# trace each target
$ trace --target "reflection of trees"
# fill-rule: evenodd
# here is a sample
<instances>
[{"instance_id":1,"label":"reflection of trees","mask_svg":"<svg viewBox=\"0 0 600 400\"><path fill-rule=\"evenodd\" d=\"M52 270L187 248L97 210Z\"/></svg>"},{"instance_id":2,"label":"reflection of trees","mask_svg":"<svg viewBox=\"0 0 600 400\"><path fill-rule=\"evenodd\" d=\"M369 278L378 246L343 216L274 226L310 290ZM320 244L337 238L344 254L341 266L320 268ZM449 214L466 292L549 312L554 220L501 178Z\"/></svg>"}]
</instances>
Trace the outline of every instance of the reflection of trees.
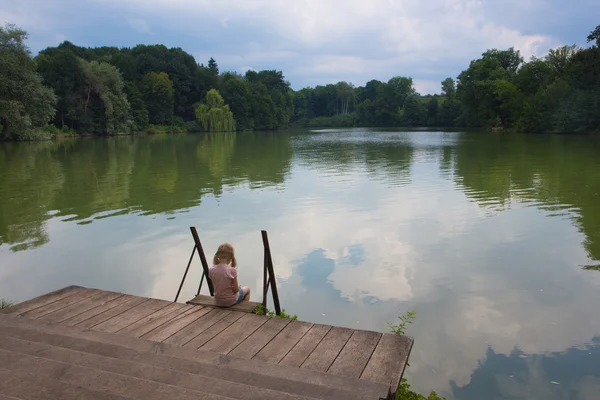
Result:
<instances>
[{"instance_id":1,"label":"reflection of trees","mask_svg":"<svg viewBox=\"0 0 600 400\"><path fill-rule=\"evenodd\" d=\"M384 136L374 134L371 138L369 133L358 132L353 135L341 137L336 133L331 135L323 134L308 136L297 143L297 155L306 163L319 165L320 169L324 168L337 173L353 172L365 168L370 178L381 179L393 184L401 184L408 183L410 178L410 169L415 149L409 140L396 138L388 139Z\"/></svg>"},{"instance_id":2,"label":"reflection of trees","mask_svg":"<svg viewBox=\"0 0 600 400\"><path fill-rule=\"evenodd\" d=\"M52 210L50 206L56 194L62 186L64 178L60 163L54 157L54 152L57 147L57 143L45 142L25 145L6 143L0 147L0 195L2 199L0 203L0 245L5 243L14 245L11 249L15 251L33 248L43 245L49 240L44 224L49 217L48 213Z\"/></svg>"},{"instance_id":3,"label":"reflection of trees","mask_svg":"<svg viewBox=\"0 0 600 400\"><path fill-rule=\"evenodd\" d=\"M600 160L597 156L598 152L597 143L586 137L515 135L495 135L483 134L475 139L469 135L456 146L454 170L457 183L464 188L466 194L484 207L495 208L503 208L509 205L511 201L541 202L540 208L551 211L571 210L577 213L576 220L580 229L586 236L585 246L591 259L600 260Z\"/></svg>"},{"instance_id":4,"label":"reflection of trees","mask_svg":"<svg viewBox=\"0 0 600 400\"><path fill-rule=\"evenodd\" d=\"M203 135L165 135L73 140L31 144L24 143L6 144L0 148L0 243L18 245L12 248L16 250L38 246L49 241L44 226L49 211L56 210L59 215L78 220L106 217L106 213L140 212L144 214L171 212L188 208L199 204L202 195L209 193L220 195L224 185L233 185L248 182L252 184L269 185L282 183L290 170L292 151L288 134L271 133L230 133Z\"/></svg>"},{"instance_id":5,"label":"reflection of trees","mask_svg":"<svg viewBox=\"0 0 600 400\"><path fill-rule=\"evenodd\" d=\"M452 380L450 383L453 395L457 400L504 399L522 399L541 398L550 400L557 399L593 399L597 398L600 381L600 368L598 368L598 359L600 355L600 337L592 338L592 343L576 348L571 348L565 351L547 354L525 354L516 349L509 355L495 353L492 348L488 348L485 358L473 372L470 381L467 385L459 387Z\"/></svg>"}]
</instances>

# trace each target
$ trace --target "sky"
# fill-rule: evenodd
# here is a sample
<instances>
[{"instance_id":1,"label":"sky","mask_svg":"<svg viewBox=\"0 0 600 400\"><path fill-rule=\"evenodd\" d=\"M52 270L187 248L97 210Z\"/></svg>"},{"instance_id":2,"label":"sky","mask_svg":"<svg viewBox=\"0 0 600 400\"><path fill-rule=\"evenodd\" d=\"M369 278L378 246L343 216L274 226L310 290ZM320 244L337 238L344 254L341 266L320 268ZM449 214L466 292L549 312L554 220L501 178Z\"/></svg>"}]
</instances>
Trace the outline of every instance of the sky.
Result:
<instances>
[{"instance_id":1,"label":"sky","mask_svg":"<svg viewBox=\"0 0 600 400\"><path fill-rule=\"evenodd\" d=\"M586 36L600 23L600 1L590 0L384 0L0 0L0 22L14 23L30 32L29 45L33 53L68 40L79 46L106 46L129 47L138 44L163 44L169 47L180 47L195 57L198 63L206 64L211 56L217 61L221 71L238 71L272 69L281 70L294 89L344 81L360 86L372 79L386 81L395 76L410 76L421 94L440 93L440 82L447 77L455 77L487 49L516 47L527 60L532 56L543 56L550 48L570 44L586 45Z\"/></svg>"}]
</instances>

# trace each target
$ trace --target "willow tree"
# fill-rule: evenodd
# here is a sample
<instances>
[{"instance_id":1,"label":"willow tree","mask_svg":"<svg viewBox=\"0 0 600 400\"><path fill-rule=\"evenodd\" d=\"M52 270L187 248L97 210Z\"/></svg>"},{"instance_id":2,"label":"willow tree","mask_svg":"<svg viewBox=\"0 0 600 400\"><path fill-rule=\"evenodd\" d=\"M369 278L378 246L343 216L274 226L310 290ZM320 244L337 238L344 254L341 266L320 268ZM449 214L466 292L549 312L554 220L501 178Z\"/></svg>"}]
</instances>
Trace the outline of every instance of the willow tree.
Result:
<instances>
[{"instance_id":1,"label":"willow tree","mask_svg":"<svg viewBox=\"0 0 600 400\"><path fill-rule=\"evenodd\" d=\"M210 132L235 131L235 121L228 105L226 105L220 93L214 88L207 92L205 104L201 104L195 109L196 117L202 124L205 130Z\"/></svg>"}]
</instances>

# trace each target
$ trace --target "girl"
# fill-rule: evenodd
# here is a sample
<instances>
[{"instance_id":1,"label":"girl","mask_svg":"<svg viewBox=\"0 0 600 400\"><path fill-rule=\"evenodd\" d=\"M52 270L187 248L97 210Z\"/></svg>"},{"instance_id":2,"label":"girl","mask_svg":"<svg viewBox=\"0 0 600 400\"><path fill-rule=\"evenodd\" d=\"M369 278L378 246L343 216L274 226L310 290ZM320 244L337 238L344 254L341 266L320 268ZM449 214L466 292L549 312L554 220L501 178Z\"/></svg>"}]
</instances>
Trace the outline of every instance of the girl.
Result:
<instances>
[{"instance_id":1,"label":"girl","mask_svg":"<svg viewBox=\"0 0 600 400\"><path fill-rule=\"evenodd\" d=\"M234 249L232 245L228 243L220 245L213 259L213 266L209 271L209 277L213 283L214 289L215 304L218 306L227 307L240 303L241 301L250 299L250 289L245 286L239 286L237 276L237 263L234 254Z\"/></svg>"}]
</instances>

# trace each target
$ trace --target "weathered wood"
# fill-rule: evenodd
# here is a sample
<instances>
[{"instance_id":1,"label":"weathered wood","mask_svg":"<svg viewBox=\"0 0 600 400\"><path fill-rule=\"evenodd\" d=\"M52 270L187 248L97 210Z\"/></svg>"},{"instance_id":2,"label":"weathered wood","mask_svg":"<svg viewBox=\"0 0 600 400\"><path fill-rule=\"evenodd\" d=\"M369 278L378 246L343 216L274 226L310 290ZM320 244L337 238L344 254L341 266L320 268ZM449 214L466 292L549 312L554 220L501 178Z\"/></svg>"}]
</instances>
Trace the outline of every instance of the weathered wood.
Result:
<instances>
[{"instance_id":1,"label":"weathered wood","mask_svg":"<svg viewBox=\"0 0 600 400\"><path fill-rule=\"evenodd\" d=\"M152 300L144 302L125 313L116 316L93 326L92 329L113 333L115 333L124 328L157 311L160 310L171 303L161 300L150 299Z\"/></svg>"},{"instance_id":2,"label":"weathered wood","mask_svg":"<svg viewBox=\"0 0 600 400\"><path fill-rule=\"evenodd\" d=\"M66 297L56 301L23 313L21 315L29 318L36 319L64 308L80 302L101 292L93 289L86 289L78 292L73 295Z\"/></svg>"},{"instance_id":3,"label":"weathered wood","mask_svg":"<svg viewBox=\"0 0 600 400\"><path fill-rule=\"evenodd\" d=\"M197 295L191 300L186 303L188 304L197 305L222 309L237 311L241 312L252 313L255 309L260 303L248 301L243 301L238 304L228 307L223 307L215 305L215 298L211 296L201 295Z\"/></svg>"},{"instance_id":4,"label":"weathered wood","mask_svg":"<svg viewBox=\"0 0 600 400\"><path fill-rule=\"evenodd\" d=\"M309 330L300 340L278 364L299 367L300 367L330 330L331 326L315 324Z\"/></svg>"},{"instance_id":5,"label":"weathered wood","mask_svg":"<svg viewBox=\"0 0 600 400\"><path fill-rule=\"evenodd\" d=\"M253 314L247 314L227 328L216 337L211 340L200 348L205 351L210 351L222 354L227 354L233 350L237 346L268 320L268 318Z\"/></svg>"},{"instance_id":6,"label":"weathered wood","mask_svg":"<svg viewBox=\"0 0 600 400\"><path fill-rule=\"evenodd\" d=\"M285 356L301 339L309 330L313 325L312 323L297 321L291 321L280 333L253 357L253 359L260 360L271 363L278 364Z\"/></svg>"},{"instance_id":7,"label":"weathered wood","mask_svg":"<svg viewBox=\"0 0 600 400\"><path fill-rule=\"evenodd\" d=\"M130 301L135 297L127 295L122 295L114 299L101 304L81 313L60 322L67 326L72 326L76 325L93 317L95 317L105 312Z\"/></svg>"},{"instance_id":8,"label":"weathered wood","mask_svg":"<svg viewBox=\"0 0 600 400\"><path fill-rule=\"evenodd\" d=\"M68 400L66 399L88 400L127 400L126 398L98 391L93 391L83 387L78 387L51 379L35 376L26 372L19 372L4 370L0 370L0 381L3 383L0 389L2 393L9 396L8 399L25 400L31 400L40 399L42 394L45 398Z\"/></svg>"},{"instance_id":9,"label":"weathered wood","mask_svg":"<svg viewBox=\"0 0 600 400\"><path fill-rule=\"evenodd\" d=\"M204 315L201 316L192 323L166 339L165 342L175 345L183 346L200 334L208 329L229 314L230 311L219 310L208 308L204 308Z\"/></svg>"},{"instance_id":10,"label":"weathered wood","mask_svg":"<svg viewBox=\"0 0 600 400\"><path fill-rule=\"evenodd\" d=\"M226 376L237 376L236 381L241 382L256 381L243 375L238 375L238 372L258 373L275 379L269 379L263 382L276 390L280 390L284 387L291 387L288 383L303 382L319 386L303 387L303 391L299 392L308 397L321 398L333 398L329 390L344 391L345 400L373 399L386 398L390 386L367 381L339 376L293 367L271 364L252 359L244 360L229 356L203 351L193 351L189 348L154 342L127 336L58 325L48 325L40 321L9 315L0 315L0 336L4 337L8 336L24 340L32 341L94 354L138 362L200 374L220 368L226 368ZM278 377L286 382L277 381Z\"/></svg>"},{"instance_id":11,"label":"weathered wood","mask_svg":"<svg viewBox=\"0 0 600 400\"><path fill-rule=\"evenodd\" d=\"M245 359L251 359L264 347L283 329L291 322L287 319L275 318L271 318L230 352L229 355Z\"/></svg>"},{"instance_id":12,"label":"weathered wood","mask_svg":"<svg viewBox=\"0 0 600 400\"><path fill-rule=\"evenodd\" d=\"M324 338L301 366L301 367L315 371L319 371L326 372L332 364L354 331L348 328L332 327Z\"/></svg>"},{"instance_id":13,"label":"weathered wood","mask_svg":"<svg viewBox=\"0 0 600 400\"><path fill-rule=\"evenodd\" d=\"M21 314L37 308L46 305L75 294L86 289L78 286L69 286L46 294L20 303L4 309L0 309L0 313Z\"/></svg>"},{"instance_id":14,"label":"weathered wood","mask_svg":"<svg viewBox=\"0 0 600 400\"><path fill-rule=\"evenodd\" d=\"M176 303L172 303L161 309L122 329L118 333L124 334L135 337L139 337L155 328L172 319L188 308L194 307Z\"/></svg>"},{"instance_id":15,"label":"weathered wood","mask_svg":"<svg viewBox=\"0 0 600 400\"><path fill-rule=\"evenodd\" d=\"M149 299L140 297L130 296L124 296L124 302L120 304L90 318L84 320L73 325L83 328L90 328L114 317L120 315L142 303L150 301Z\"/></svg>"},{"instance_id":16,"label":"weathered wood","mask_svg":"<svg viewBox=\"0 0 600 400\"><path fill-rule=\"evenodd\" d=\"M276 315L280 315L281 311L276 280L270 248L267 231L261 231L264 249L266 256L267 265L268 273L269 277L268 278L271 291L273 295L274 307Z\"/></svg>"},{"instance_id":17,"label":"weathered wood","mask_svg":"<svg viewBox=\"0 0 600 400\"><path fill-rule=\"evenodd\" d=\"M206 279L209 290L211 296L214 296L214 288L211 280L208 273L209 272L209 268L201 242L199 236L195 227L190 227L191 232L198 252Z\"/></svg>"},{"instance_id":18,"label":"weathered wood","mask_svg":"<svg viewBox=\"0 0 600 400\"><path fill-rule=\"evenodd\" d=\"M383 334L360 378L369 381L387 384L391 385L393 392L397 389L404 371L414 340L410 337L391 334Z\"/></svg>"},{"instance_id":19,"label":"weathered wood","mask_svg":"<svg viewBox=\"0 0 600 400\"><path fill-rule=\"evenodd\" d=\"M188 347L199 348L218 335L222 332L228 327L245 315L244 313L232 311L222 319L217 322L209 328L204 331L187 343L184 347Z\"/></svg>"},{"instance_id":20,"label":"weathered wood","mask_svg":"<svg viewBox=\"0 0 600 400\"><path fill-rule=\"evenodd\" d=\"M161 342L168 338L199 318L207 312L205 308L193 305L191 309L183 313L167 323L165 323L144 335L141 337L153 341Z\"/></svg>"},{"instance_id":21,"label":"weathered wood","mask_svg":"<svg viewBox=\"0 0 600 400\"><path fill-rule=\"evenodd\" d=\"M41 317L39 319L50 322L59 323L71 318L84 312L122 296L122 293L98 291L96 294L81 301Z\"/></svg>"},{"instance_id":22,"label":"weathered wood","mask_svg":"<svg viewBox=\"0 0 600 400\"><path fill-rule=\"evenodd\" d=\"M327 372L332 374L351 377L358 379L361 375L382 335L381 333L367 331L355 330L352 335L343 348Z\"/></svg>"}]
</instances>

